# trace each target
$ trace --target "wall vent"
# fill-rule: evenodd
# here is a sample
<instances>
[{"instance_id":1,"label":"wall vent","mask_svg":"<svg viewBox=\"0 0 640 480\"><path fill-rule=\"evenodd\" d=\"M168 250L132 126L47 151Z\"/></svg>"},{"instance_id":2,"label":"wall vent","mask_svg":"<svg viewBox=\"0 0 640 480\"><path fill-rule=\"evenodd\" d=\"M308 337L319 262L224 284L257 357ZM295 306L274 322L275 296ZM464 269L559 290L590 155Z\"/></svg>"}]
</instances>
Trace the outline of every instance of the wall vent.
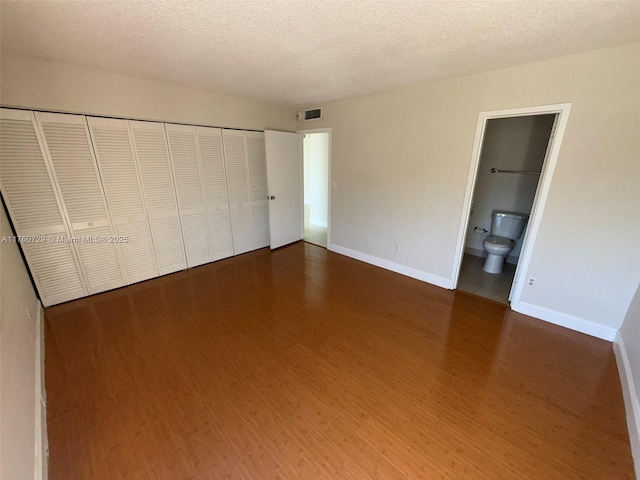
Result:
<instances>
[{"instance_id":1,"label":"wall vent","mask_svg":"<svg viewBox=\"0 0 640 480\"><path fill-rule=\"evenodd\" d=\"M320 108L315 108L313 109L309 109L302 112L304 121L314 120L318 120L322 118L322 109Z\"/></svg>"}]
</instances>

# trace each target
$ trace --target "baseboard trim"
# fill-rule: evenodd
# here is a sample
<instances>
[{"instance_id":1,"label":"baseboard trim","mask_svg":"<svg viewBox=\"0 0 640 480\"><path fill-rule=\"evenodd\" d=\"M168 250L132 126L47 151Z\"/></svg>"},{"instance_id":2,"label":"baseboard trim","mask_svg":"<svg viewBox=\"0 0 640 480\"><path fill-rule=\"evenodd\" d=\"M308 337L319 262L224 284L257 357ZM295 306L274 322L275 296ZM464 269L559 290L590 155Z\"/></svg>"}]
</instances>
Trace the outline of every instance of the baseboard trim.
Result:
<instances>
[{"instance_id":1,"label":"baseboard trim","mask_svg":"<svg viewBox=\"0 0 640 480\"><path fill-rule=\"evenodd\" d=\"M466 254L472 255L477 257L486 258L487 254L485 250L482 250L470 247L465 247L464 252Z\"/></svg>"},{"instance_id":2,"label":"baseboard trim","mask_svg":"<svg viewBox=\"0 0 640 480\"><path fill-rule=\"evenodd\" d=\"M34 480L46 480L48 477L48 440L46 420L46 396L44 378L44 362L45 358L44 345L44 311L42 305L38 302L37 306L36 325L36 342L35 349L36 355L35 416L35 434L34 457Z\"/></svg>"},{"instance_id":3,"label":"baseboard trim","mask_svg":"<svg viewBox=\"0 0 640 480\"><path fill-rule=\"evenodd\" d=\"M583 319L566 314L523 302L516 303L514 302L510 305L512 310L538 319L611 342L615 339L618 330ZM336 244L330 243L327 250L337 253L416 279L447 289L453 289L450 279L434 275L365 253L346 248Z\"/></svg>"},{"instance_id":4,"label":"baseboard trim","mask_svg":"<svg viewBox=\"0 0 640 480\"><path fill-rule=\"evenodd\" d=\"M309 220L309 224L312 225L316 226L325 227L325 229L328 225L327 221L318 220L313 218L310 218Z\"/></svg>"},{"instance_id":5,"label":"baseboard trim","mask_svg":"<svg viewBox=\"0 0 640 480\"><path fill-rule=\"evenodd\" d=\"M614 341L618 329L601 325L590 321L552 310L537 306L524 302L512 302L511 307L514 311L531 316L538 319L567 328L608 341Z\"/></svg>"},{"instance_id":6,"label":"baseboard trim","mask_svg":"<svg viewBox=\"0 0 640 480\"><path fill-rule=\"evenodd\" d=\"M625 407L632 454L634 459L636 477L640 479L640 401L637 396L630 364L623 338L618 331L615 339L614 346L614 351L619 372Z\"/></svg>"},{"instance_id":7,"label":"baseboard trim","mask_svg":"<svg viewBox=\"0 0 640 480\"><path fill-rule=\"evenodd\" d=\"M505 262L509 264L516 265L518 264L519 258L518 256L509 256L509 255L505 258Z\"/></svg>"},{"instance_id":8,"label":"baseboard trim","mask_svg":"<svg viewBox=\"0 0 640 480\"><path fill-rule=\"evenodd\" d=\"M447 289L452 289L451 280L446 278L427 273L416 269L387 260L368 254L353 250L331 243L327 246L328 250L388 270Z\"/></svg>"}]
</instances>

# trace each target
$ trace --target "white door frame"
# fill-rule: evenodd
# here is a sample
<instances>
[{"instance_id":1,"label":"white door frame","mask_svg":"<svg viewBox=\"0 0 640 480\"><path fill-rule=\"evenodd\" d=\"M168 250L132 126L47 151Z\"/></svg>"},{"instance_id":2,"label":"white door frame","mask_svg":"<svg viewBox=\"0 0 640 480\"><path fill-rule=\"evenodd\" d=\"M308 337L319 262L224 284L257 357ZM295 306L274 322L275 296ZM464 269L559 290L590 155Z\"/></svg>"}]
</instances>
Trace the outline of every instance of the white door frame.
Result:
<instances>
[{"instance_id":1,"label":"white door frame","mask_svg":"<svg viewBox=\"0 0 640 480\"><path fill-rule=\"evenodd\" d=\"M525 281L526 273L528 269L549 191L571 108L571 103L547 105L481 112L479 114L463 206L463 213L460 224L451 279L452 289L457 289L471 207L487 122L492 119L550 114L556 114L555 133L547 150L547 157L544 161L521 251L515 274L515 278L511 298L511 308L517 311Z\"/></svg>"},{"instance_id":2,"label":"white door frame","mask_svg":"<svg viewBox=\"0 0 640 480\"><path fill-rule=\"evenodd\" d=\"M323 128L298 130L295 133L307 134L322 133L329 133L328 163L328 194L327 199L328 203L327 208L327 249L331 242L331 205L332 181L331 174L332 170L331 166L332 162L332 127L327 127ZM303 203L304 201L304 165L302 169L303 175L302 181L303 189ZM304 225L301 227L304 229ZM303 219L304 224L304 218Z\"/></svg>"}]
</instances>

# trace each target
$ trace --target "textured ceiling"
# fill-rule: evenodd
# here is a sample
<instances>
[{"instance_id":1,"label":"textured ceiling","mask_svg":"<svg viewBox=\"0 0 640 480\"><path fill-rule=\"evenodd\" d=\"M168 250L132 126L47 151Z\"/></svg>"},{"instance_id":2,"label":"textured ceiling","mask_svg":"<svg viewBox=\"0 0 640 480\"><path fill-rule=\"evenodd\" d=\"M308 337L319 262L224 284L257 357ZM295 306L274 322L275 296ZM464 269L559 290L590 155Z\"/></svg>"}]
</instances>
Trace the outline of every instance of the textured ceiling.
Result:
<instances>
[{"instance_id":1,"label":"textured ceiling","mask_svg":"<svg viewBox=\"0 0 640 480\"><path fill-rule=\"evenodd\" d=\"M640 1L530 0L495 1L491 0L433 1L400 0L392 1L248 0L28 1L1 0L1 46L4 51L91 67L111 72L292 105L306 105L432 79L469 74L633 41L640 38Z\"/></svg>"}]
</instances>

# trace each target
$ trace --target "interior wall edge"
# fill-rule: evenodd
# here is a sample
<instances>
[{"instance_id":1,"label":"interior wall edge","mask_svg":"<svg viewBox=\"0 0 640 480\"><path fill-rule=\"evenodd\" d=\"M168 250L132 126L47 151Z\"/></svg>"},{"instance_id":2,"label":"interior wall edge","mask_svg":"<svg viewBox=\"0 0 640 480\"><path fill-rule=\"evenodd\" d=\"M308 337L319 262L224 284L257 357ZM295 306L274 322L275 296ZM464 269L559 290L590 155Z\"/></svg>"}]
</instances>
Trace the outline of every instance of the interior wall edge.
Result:
<instances>
[{"instance_id":1,"label":"interior wall edge","mask_svg":"<svg viewBox=\"0 0 640 480\"><path fill-rule=\"evenodd\" d=\"M45 417L36 418L40 408L41 395L38 391L38 385L43 385L43 378L37 375L42 373L41 364L37 358L40 338L37 322L43 319L42 308L28 274L24 259L20 253L17 242L0 242L0 353L1 376L0 395L0 477L4 480L24 480L38 477L36 469L37 449L37 431L39 423L46 423ZM4 208L0 207L0 236L9 237L15 235Z\"/></svg>"},{"instance_id":2,"label":"interior wall edge","mask_svg":"<svg viewBox=\"0 0 640 480\"><path fill-rule=\"evenodd\" d=\"M330 242L327 247L328 250L384 269L422 281L443 288L451 290L453 287L450 279L438 276L378 257L341 246Z\"/></svg>"},{"instance_id":3,"label":"interior wall edge","mask_svg":"<svg viewBox=\"0 0 640 480\"><path fill-rule=\"evenodd\" d=\"M39 301L37 306L36 329L37 334L36 343L36 372L35 421L34 480L44 480L48 478L48 440L46 418L46 393L44 375L45 354L44 333L44 309Z\"/></svg>"},{"instance_id":4,"label":"interior wall edge","mask_svg":"<svg viewBox=\"0 0 640 480\"><path fill-rule=\"evenodd\" d=\"M615 338L613 346L619 373L625 408L629 435L632 453L635 465L636 477L640 479L640 399L637 397L630 363L624 341L622 336L619 331Z\"/></svg>"},{"instance_id":5,"label":"interior wall edge","mask_svg":"<svg viewBox=\"0 0 640 480\"><path fill-rule=\"evenodd\" d=\"M615 339L618 329L600 324L581 318L535 305L525 302L512 302L511 309L517 312L563 327L601 339L611 342Z\"/></svg>"}]
</instances>

